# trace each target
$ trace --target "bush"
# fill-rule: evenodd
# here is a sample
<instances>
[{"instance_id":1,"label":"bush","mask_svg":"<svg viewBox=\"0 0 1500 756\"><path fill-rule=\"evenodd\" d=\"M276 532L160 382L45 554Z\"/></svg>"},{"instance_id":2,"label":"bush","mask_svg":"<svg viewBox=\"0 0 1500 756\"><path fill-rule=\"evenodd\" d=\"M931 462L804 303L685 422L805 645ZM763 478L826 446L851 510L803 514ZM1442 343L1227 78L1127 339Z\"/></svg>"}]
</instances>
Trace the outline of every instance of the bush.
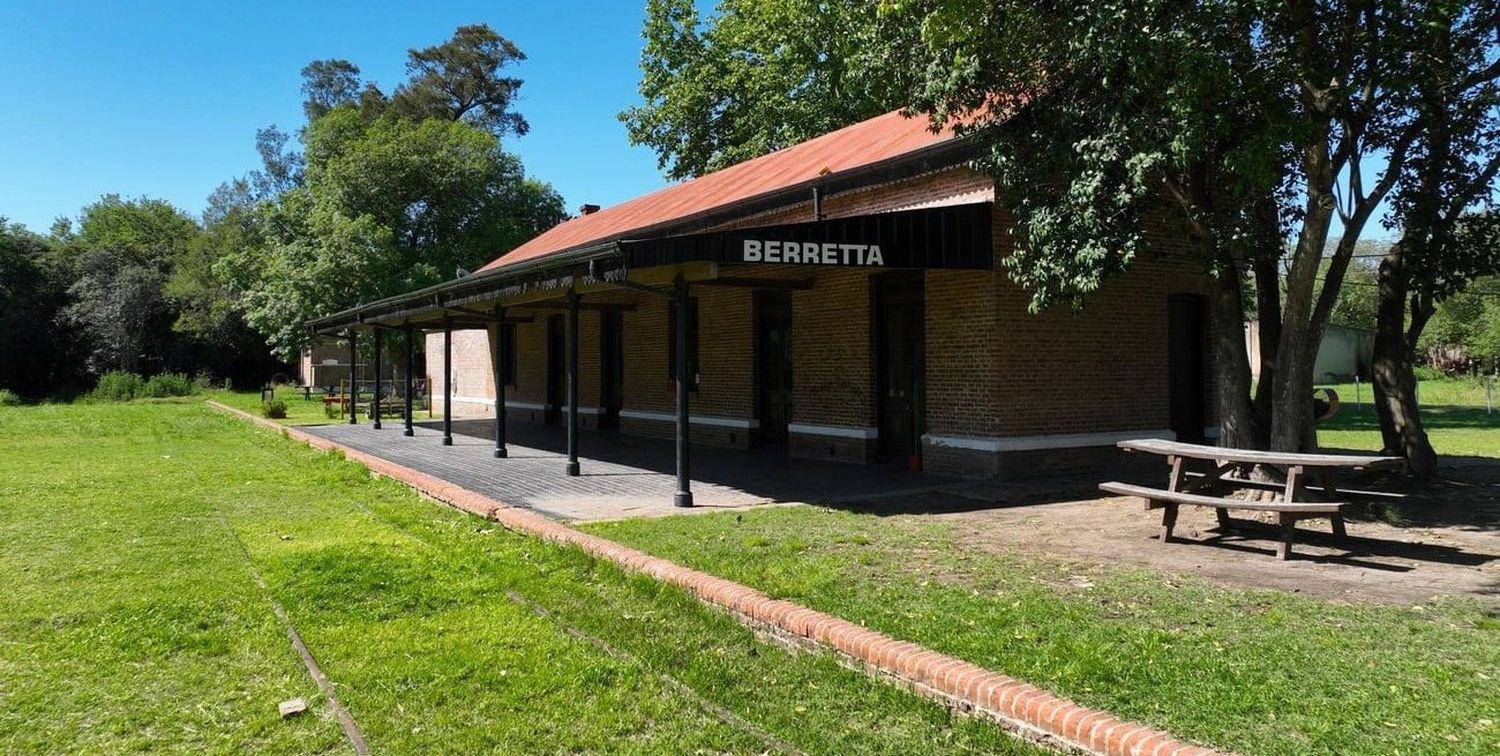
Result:
<instances>
[{"instance_id":1,"label":"bush","mask_svg":"<svg viewBox=\"0 0 1500 756\"><path fill-rule=\"evenodd\" d=\"M21 398L12 391L5 389L0 389L0 406L18 406L22 404Z\"/></svg>"},{"instance_id":2,"label":"bush","mask_svg":"<svg viewBox=\"0 0 1500 756\"><path fill-rule=\"evenodd\" d=\"M136 396L152 398L160 398L192 395L197 392L198 388L194 381L182 373L163 373L147 379Z\"/></svg>"},{"instance_id":3,"label":"bush","mask_svg":"<svg viewBox=\"0 0 1500 756\"><path fill-rule=\"evenodd\" d=\"M338 404L326 403L324 405L325 416L329 419L337 419L341 417L343 413Z\"/></svg>"},{"instance_id":4,"label":"bush","mask_svg":"<svg viewBox=\"0 0 1500 756\"><path fill-rule=\"evenodd\" d=\"M1435 367L1427 366L1415 366L1413 370L1416 380L1421 381L1440 380L1448 377L1447 373L1442 370Z\"/></svg>"},{"instance_id":5,"label":"bush","mask_svg":"<svg viewBox=\"0 0 1500 756\"><path fill-rule=\"evenodd\" d=\"M101 375L92 394L92 398L98 401L109 401L118 402L129 401L142 395L144 380L137 374L124 371L110 371Z\"/></svg>"},{"instance_id":6,"label":"bush","mask_svg":"<svg viewBox=\"0 0 1500 756\"><path fill-rule=\"evenodd\" d=\"M273 399L263 402L262 409L262 413L264 417L272 419L284 419L287 415L287 405L285 401L280 399Z\"/></svg>"}]
</instances>

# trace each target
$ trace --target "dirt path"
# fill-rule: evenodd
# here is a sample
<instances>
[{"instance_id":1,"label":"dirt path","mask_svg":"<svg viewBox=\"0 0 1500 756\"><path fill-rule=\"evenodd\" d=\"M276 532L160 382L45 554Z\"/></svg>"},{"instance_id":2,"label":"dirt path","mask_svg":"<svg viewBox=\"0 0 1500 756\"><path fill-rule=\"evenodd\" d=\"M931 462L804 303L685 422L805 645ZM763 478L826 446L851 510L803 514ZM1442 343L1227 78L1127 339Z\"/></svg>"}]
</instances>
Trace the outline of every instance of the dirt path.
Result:
<instances>
[{"instance_id":1,"label":"dirt path","mask_svg":"<svg viewBox=\"0 0 1500 756\"><path fill-rule=\"evenodd\" d=\"M961 535L973 547L995 551L1026 550L1085 564L1135 564L1171 572L1197 575L1225 585L1278 589L1347 601L1416 604L1441 596L1465 596L1500 605L1500 460L1450 460L1442 479L1409 491L1408 501L1386 513L1372 511L1348 524L1350 540L1340 545L1331 538L1326 520L1311 520L1300 525L1292 561L1275 560L1276 531L1268 526L1251 526L1220 534L1212 510L1185 507L1179 518L1173 544L1163 544L1155 540L1161 514L1146 511L1138 498L1084 498L1050 503L1000 502L1000 508L961 507L946 494L935 494L925 503L939 518L962 522Z\"/></svg>"}]
</instances>

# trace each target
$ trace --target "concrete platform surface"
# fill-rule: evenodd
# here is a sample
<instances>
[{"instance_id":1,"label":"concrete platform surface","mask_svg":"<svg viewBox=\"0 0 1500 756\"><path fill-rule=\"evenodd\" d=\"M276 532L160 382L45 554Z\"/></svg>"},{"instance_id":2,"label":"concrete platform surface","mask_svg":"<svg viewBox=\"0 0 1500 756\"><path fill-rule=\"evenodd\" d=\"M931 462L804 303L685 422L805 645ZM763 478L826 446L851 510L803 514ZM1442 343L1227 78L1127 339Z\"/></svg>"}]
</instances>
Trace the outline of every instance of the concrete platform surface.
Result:
<instances>
[{"instance_id":1,"label":"concrete platform surface","mask_svg":"<svg viewBox=\"0 0 1500 756\"><path fill-rule=\"evenodd\" d=\"M560 426L515 425L507 429L508 458L494 458L492 419L454 420L453 446L441 446L441 421L416 423L414 437L404 436L399 418L376 431L369 422L301 427L310 434L422 471L511 504L567 521L585 521L717 511L786 502L838 504L881 500L965 485L957 479L880 466L863 466L787 458L784 452L769 450L746 451L694 446L690 458L695 508L683 509L672 506L676 489L674 444L669 441L623 436L609 432L580 431L580 476L566 476L563 430Z\"/></svg>"}]
</instances>

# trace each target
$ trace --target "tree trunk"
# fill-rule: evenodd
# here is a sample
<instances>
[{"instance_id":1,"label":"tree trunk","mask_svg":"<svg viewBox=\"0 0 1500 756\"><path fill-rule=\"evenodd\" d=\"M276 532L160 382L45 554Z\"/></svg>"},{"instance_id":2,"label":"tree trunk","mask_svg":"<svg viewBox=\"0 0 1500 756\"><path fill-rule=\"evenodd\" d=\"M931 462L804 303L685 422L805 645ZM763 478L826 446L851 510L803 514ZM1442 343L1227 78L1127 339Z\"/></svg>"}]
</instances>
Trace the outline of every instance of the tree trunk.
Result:
<instances>
[{"instance_id":1,"label":"tree trunk","mask_svg":"<svg viewBox=\"0 0 1500 756\"><path fill-rule=\"evenodd\" d=\"M1400 243L1392 247L1380 263L1378 276L1379 292L1376 335L1372 362L1376 409L1379 417L1385 453L1405 457L1410 473L1426 477L1436 471L1437 457L1423 426L1416 397L1416 381L1414 371L1414 343L1430 314L1426 312L1413 312L1413 333L1406 332L1407 285Z\"/></svg>"},{"instance_id":2,"label":"tree trunk","mask_svg":"<svg viewBox=\"0 0 1500 756\"><path fill-rule=\"evenodd\" d=\"M1250 378L1249 361L1244 332L1244 318L1240 277L1237 270L1219 272L1210 279L1210 304L1213 338L1215 405L1219 430L1218 445L1231 448L1255 448L1254 417L1250 399Z\"/></svg>"},{"instance_id":3,"label":"tree trunk","mask_svg":"<svg viewBox=\"0 0 1500 756\"><path fill-rule=\"evenodd\" d=\"M1272 389L1275 384L1277 353L1282 331L1279 271L1277 267L1277 256L1257 255L1253 263L1253 271L1256 279L1259 360L1259 378L1253 398L1253 407L1255 448L1268 448L1274 408L1272 398Z\"/></svg>"}]
</instances>

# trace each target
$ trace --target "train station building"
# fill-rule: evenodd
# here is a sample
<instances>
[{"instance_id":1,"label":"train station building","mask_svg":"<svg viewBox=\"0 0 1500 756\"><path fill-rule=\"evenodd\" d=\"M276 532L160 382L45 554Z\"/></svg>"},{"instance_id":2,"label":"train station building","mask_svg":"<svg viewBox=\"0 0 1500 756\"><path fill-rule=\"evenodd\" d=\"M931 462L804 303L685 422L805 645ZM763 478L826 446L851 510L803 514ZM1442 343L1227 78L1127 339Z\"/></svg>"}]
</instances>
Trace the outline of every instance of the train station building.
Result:
<instances>
[{"instance_id":1,"label":"train station building","mask_svg":"<svg viewBox=\"0 0 1500 756\"><path fill-rule=\"evenodd\" d=\"M401 329L426 334L426 363L437 408L448 417L494 419L498 457L503 455L507 424L552 424L571 438L588 429L591 443L608 443L611 434L676 438L681 486L686 487L690 444L710 444L806 458L1005 478L1090 464L1124 438L1202 438L1209 423L1207 283L1181 232L1163 212L1148 248L1125 275L1110 280L1077 312L1064 308L1035 315L1027 312L1028 294L1010 281L1001 264L1012 247L990 177L967 168L976 153L970 140L931 131L926 120L890 113L743 163L603 209L590 207L468 276L338 313L313 323L320 334L347 336ZM571 440L569 473L577 473L576 440Z\"/></svg>"}]
</instances>

